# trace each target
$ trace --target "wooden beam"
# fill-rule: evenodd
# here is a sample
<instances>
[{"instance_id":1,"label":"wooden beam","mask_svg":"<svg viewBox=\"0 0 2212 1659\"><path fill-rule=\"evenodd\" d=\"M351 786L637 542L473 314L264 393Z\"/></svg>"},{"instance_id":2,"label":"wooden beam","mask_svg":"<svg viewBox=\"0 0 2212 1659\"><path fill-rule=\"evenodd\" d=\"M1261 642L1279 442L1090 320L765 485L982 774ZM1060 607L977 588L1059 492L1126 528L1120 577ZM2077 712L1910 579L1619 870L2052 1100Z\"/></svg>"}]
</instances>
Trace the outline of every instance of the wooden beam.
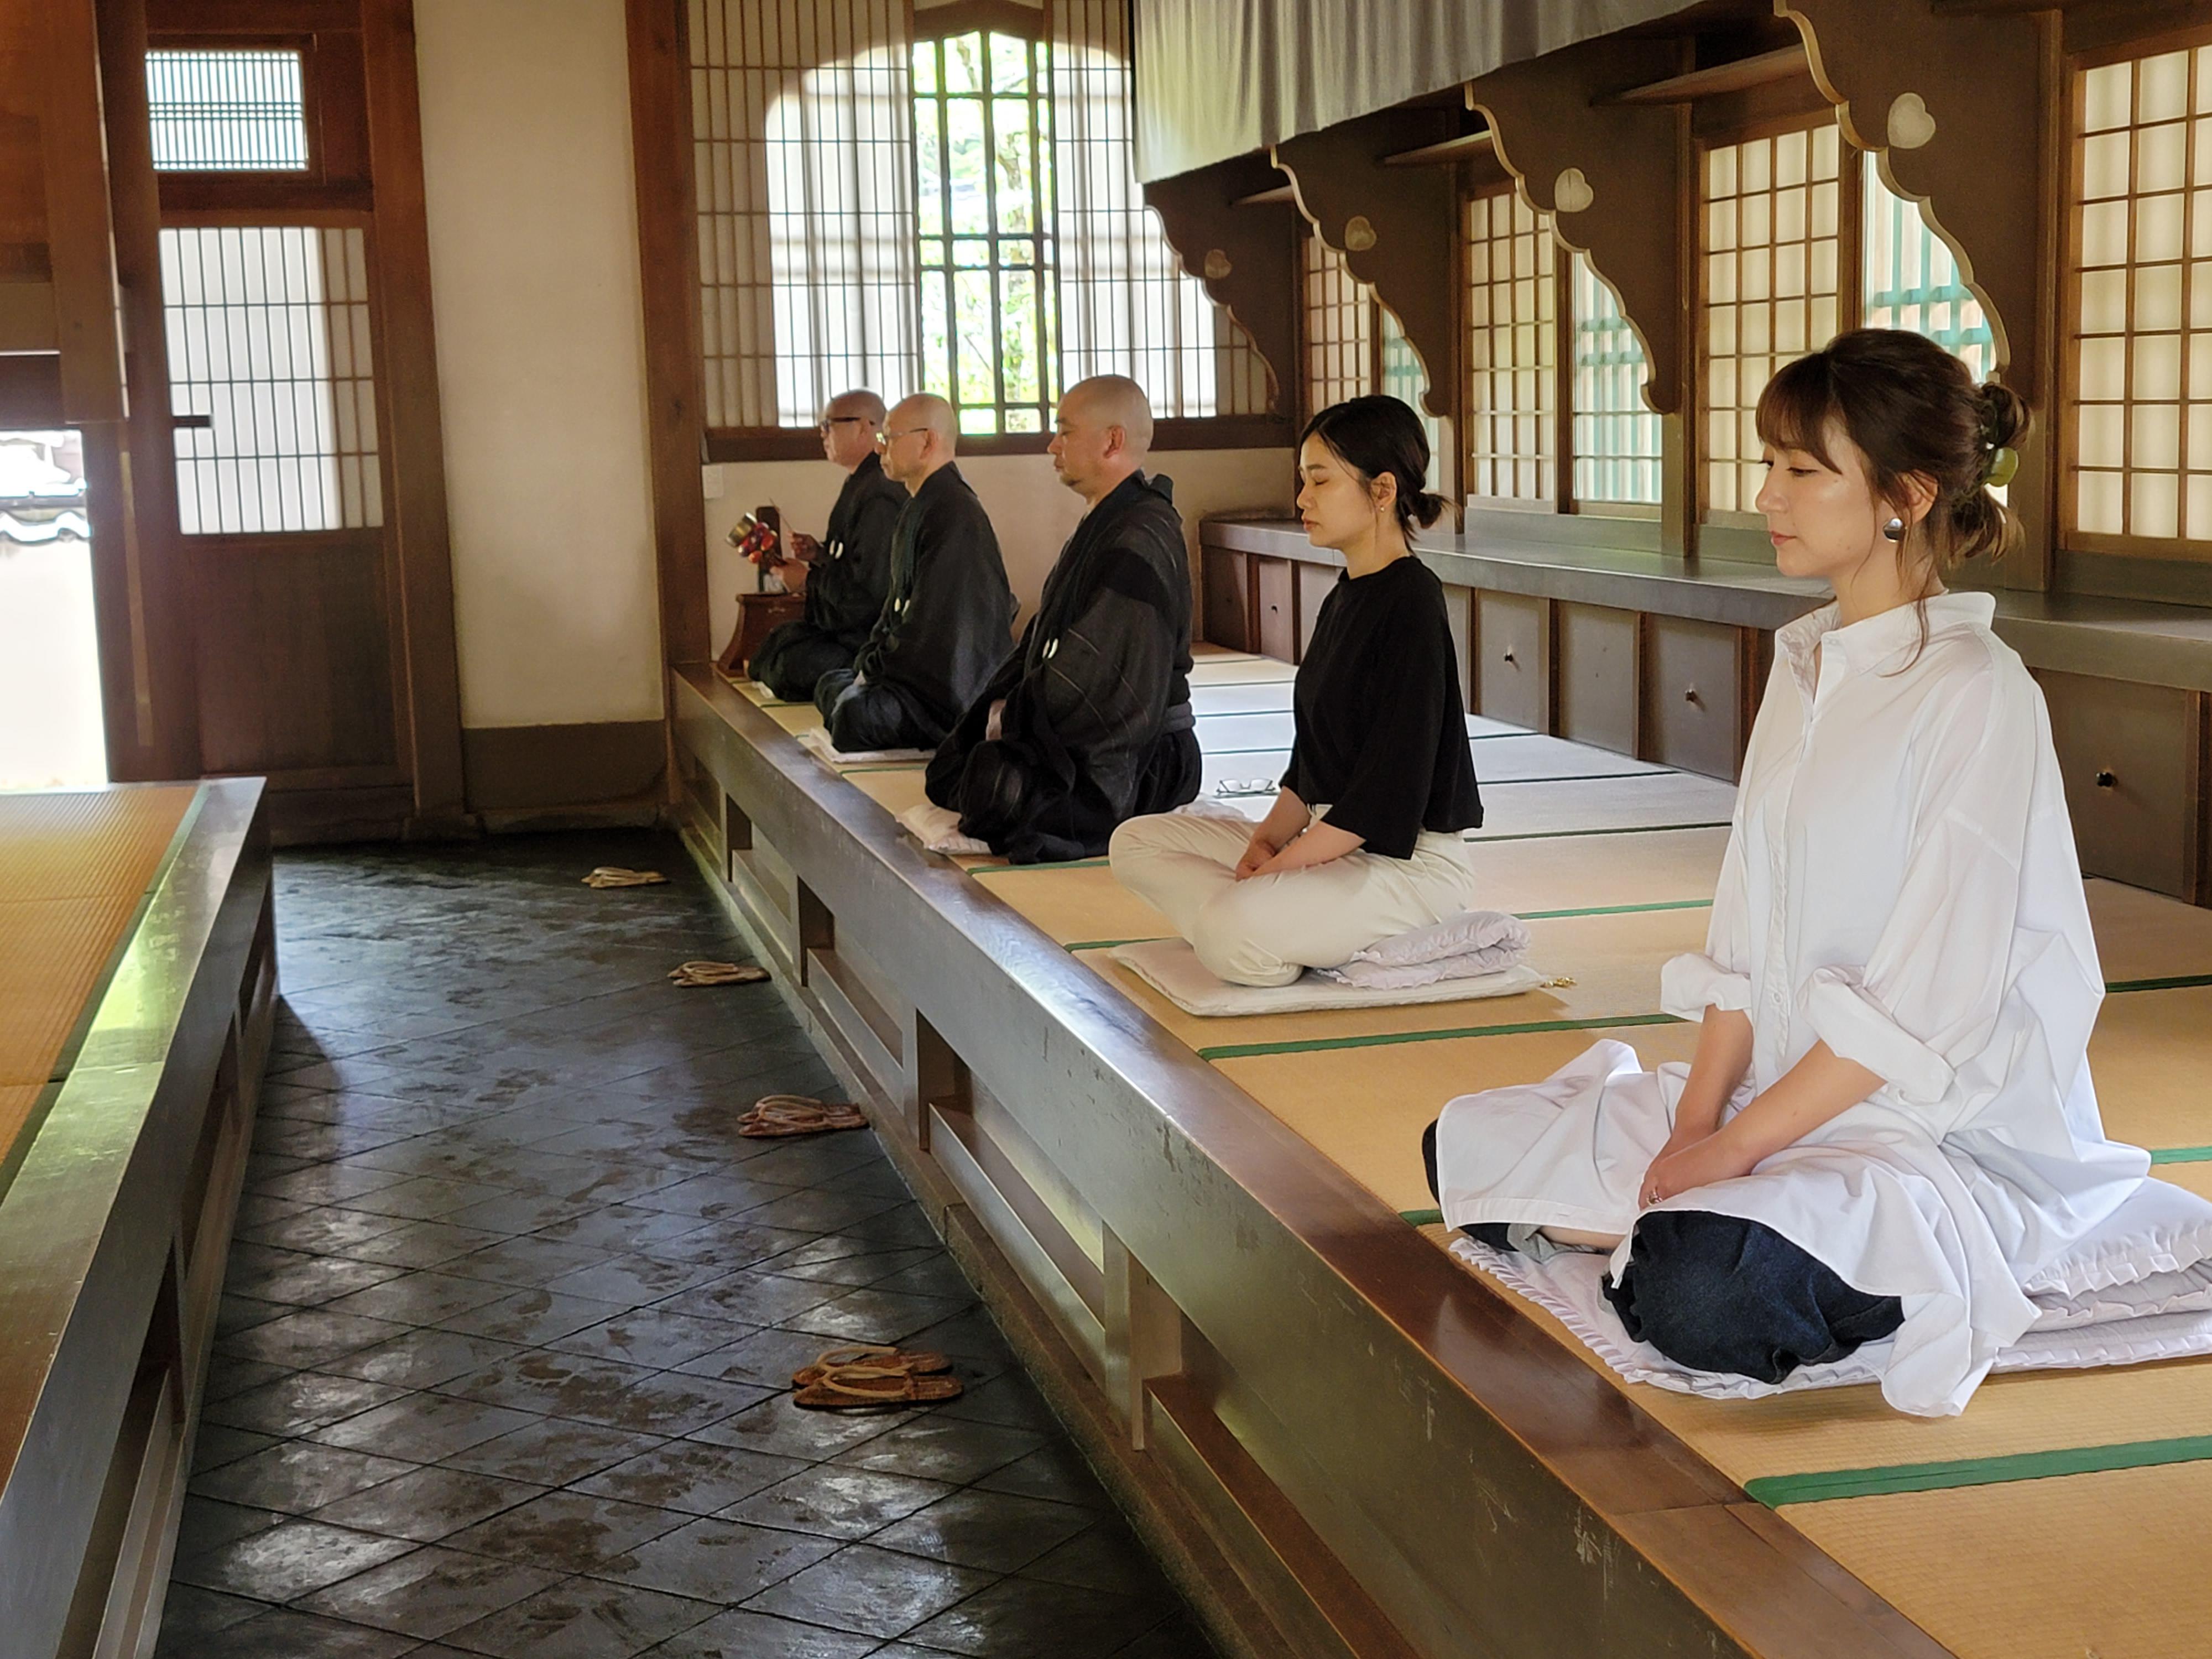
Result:
<instances>
[{"instance_id":1,"label":"wooden beam","mask_svg":"<svg viewBox=\"0 0 2212 1659\"><path fill-rule=\"evenodd\" d=\"M711 659L706 532L701 471L704 445L702 363L687 17L683 0L626 0L626 20L643 313L649 450L664 665L670 666Z\"/></svg>"},{"instance_id":2,"label":"wooden beam","mask_svg":"<svg viewBox=\"0 0 2212 1659\"><path fill-rule=\"evenodd\" d=\"M1462 135L1382 157L1382 165L1395 167L1453 164L1492 150L1495 136L1487 130L1476 133Z\"/></svg>"},{"instance_id":3,"label":"wooden beam","mask_svg":"<svg viewBox=\"0 0 2212 1659\"><path fill-rule=\"evenodd\" d=\"M1267 365L1274 380L1271 412L1286 421L1297 406L1297 211L1293 203L1275 194L1282 186L1274 167L1260 156L1237 158L1143 186L1146 202L1159 214L1164 235L1188 272L1199 276L1209 297L1226 307Z\"/></svg>"},{"instance_id":4,"label":"wooden beam","mask_svg":"<svg viewBox=\"0 0 2212 1659\"><path fill-rule=\"evenodd\" d=\"M1448 256L1461 234L1458 183L1451 171L1440 167L1389 171L1383 158L1454 137L1462 113L1449 107L1389 110L1277 144L1275 162L1291 175L1304 216L1328 245L1344 252L1348 269L1391 310L1428 375L1427 413L1457 422L1460 367L1456 259ZM1354 220L1364 221L1363 233L1354 236Z\"/></svg>"},{"instance_id":5,"label":"wooden beam","mask_svg":"<svg viewBox=\"0 0 2212 1659\"><path fill-rule=\"evenodd\" d=\"M27 430L59 428L64 424L59 355L50 353L0 353L0 430Z\"/></svg>"},{"instance_id":6,"label":"wooden beam","mask_svg":"<svg viewBox=\"0 0 2212 1659\"><path fill-rule=\"evenodd\" d=\"M1619 295L1624 315L1644 343L1647 361L1646 400L1653 410L1669 416L1683 409L1681 331L1686 308L1680 285L1677 204L1685 191L1694 198L1695 179L1680 176L1675 112L1668 106L1602 102L1601 88L1628 83L1667 64L1678 48L1671 40L1613 36L1587 41L1540 58L1510 64L1469 84L1468 99L1488 120L1498 160L1537 210L1553 214L1555 233L1567 246L1583 251ZM1559 198L1559 182L1577 173L1588 193L1583 208L1564 211Z\"/></svg>"},{"instance_id":7,"label":"wooden beam","mask_svg":"<svg viewBox=\"0 0 2212 1659\"><path fill-rule=\"evenodd\" d=\"M1808 58L1802 45L1798 45L1686 72L1599 97L1592 101L1606 104L1663 105L1694 102L1698 100L1785 81L1808 71Z\"/></svg>"},{"instance_id":8,"label":"wooden beam","mask_svg":"<svg viewBox=\"0 0 2212 1659\"><path fill-rule=\"evenodd\" d=\"M415 830L435 835L467 825L441 411L438 383L412 0L362 0L361 11L383 314L381 379L391 417L388 445L392 486L386 521L398 565L399 611L393 623L402 634L410 726L404 740L415 791Z\"/></svg>"},{"instance_id":9,"label":"wooden beam","mask_svg":"<svg viewBox=\"0 0 2212 1659\"><path fill-rule=\"evenodd\" d=\"M1291 185L1285 183L1237 198L1231 205L1238 208L1255 207L1294 203L1295 192Z\"/></svg>"},{"instance_id":10,"label":"wooden beam","mask_svg":"<svg viewBox=\"0 0 2212 1659\"><path fill-rule=\"evenodd\" d=\"M122 349L118 325L96 21L91 0L47 0L40 8L45 28L44 105L40 136L64 413L71 425L118 422L125 415Z\"/></svg>"}]
</instances>

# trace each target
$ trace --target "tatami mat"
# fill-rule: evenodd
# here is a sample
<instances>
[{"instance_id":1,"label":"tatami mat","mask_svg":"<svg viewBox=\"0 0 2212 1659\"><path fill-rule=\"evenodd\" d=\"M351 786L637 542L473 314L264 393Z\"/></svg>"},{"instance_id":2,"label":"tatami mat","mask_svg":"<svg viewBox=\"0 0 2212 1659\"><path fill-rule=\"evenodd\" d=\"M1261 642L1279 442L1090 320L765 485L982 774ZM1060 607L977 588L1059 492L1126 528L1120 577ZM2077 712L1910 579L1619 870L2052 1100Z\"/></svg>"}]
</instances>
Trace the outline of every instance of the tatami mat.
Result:
<instances>
[{"instance_id":1,"label":"tatami mat","mask_svg":"<svg viewBox=\"0 0 2212 1659\"><path fill-rule=\"evenodd\" d=\"M1150 904L1122 887L1105 865L1088 865L1084 867L1052 871L1006 867L975 872L989 890L1058 943L1070 946L1114 945L1165 936L1173 931L1164 917Z\"/></svg>"},{"instance_id":2,"label":"tatami mat","mask_svg":"<svg viewBox=\"0 0 2212 1659\"><path fill-rule=\"evenodd\" d=\"M2085 884L2102 969L2108 984L2173 976L2212 974L2212 911L2142 890L2100 878Z\"/></svg>"},{"instance_id":3,"label":"tatami mat","mask_svg":"<svg viewBox=\"0 0 2212 1659\"><path fill-rule=\"evenodd\" d=\"M2212 1463L2200 1462L2065 1478L1789 1506L1781 1512L1790 1523L1962 1659L2190 1659L2212 1649Z\"/></svg>"},{"instance_id":4,"label":"tatami mat","mask_svg":"<svg viewBox=\"0 0 2212 1659\"><path fill-rule=\"evenodd\" d=\"M1541 1079L1605 1036L1631 1043L1650 1062L1689 1059L1694 1049L1696 1029L1679 1024L1437 1040L1395 1047L1273 1054L1217 1060L1217 1067L1396 1212L1432 1206L1419 1155L1420 1133L1449 1099L1464 1092Z\"/></svg>"},{"instance_id":5,"label":"tatami mat","mask_svg":"<svg viewBox=\"0 0 2212 1659\"><path fill-rule=\"evenodd\" d=\"M50 792L0 793L0 902L90 896L140 896L196 793L192 785L174 786L122 786L108 788Z\"/></svg>"},{"instance_id":6,"label":"tatami mat","mask_svg":"<svg viewBox=\"0 0 2212 1659\"><path fill-rule=\"evenodd\" d=\"M192 786L0 795L0 1150L5 1150L43 1087L52 1079L85 1009L195 795Z\"/></svg>"},{"instance_id":7,"label":"tatami mat","mask_svg":"<svg viewBox=\"0 0 2212 1659\"><path fill-rule=\"evenodd\" d=\"M1702 947L1706 927L1704 910L1671 910L1558 918L1531 922L1528 964L1547 975L1571 978L1573 984L1483 1000L1274 1015L1212 1018L1185 1014L1101 950L1084 951L1078 958L1117 986L1181 1040L1206 1058L1259 1045L1308 1048L1355 1045L1392 1048L1387 1062L1370 1053L1368 1064L1395 1066L1407 1039L1442 1031L1571 1023L1595 1024L1656 1014L1659 969L1670 957Z\"/></svg>"},{"instance_id":8,"label":"tatami mat","mask_svg":"<svg viewBox=\"0 0 2212 1659\"><path fill-rule=\"evenodd\" d=\"M845 772L844 778L896 816L927 800L925 791L926 769L916 766L909 768L884 768Z\"/></svg>"},{"instance_id":9,"label":"tatami mat","mask_svg":"<svg viewBox=\"0 0 2212 1659\"><path fill-rule=\"evenodd\" d=\"M1686 773L1662 773L1626 777L1595 778L1547 782L1485 782L1482 787L1486 822L1469 839L1601 832L1728 824L1733 811L1735 791L1732 785Z\"/></svg>"},{"instance_id":10,"label":"tatami mat","mask_svg":"<svg viewBox=\"0 0 2212 1659\"><path fill-rule=\"evenodd\" d=\"M2154 1148L2212 1146L2212 986L2108 994L2100 1010L2089 1048L2091 1072L2108 1133Z\"/></svg>"},{"instance_id":11,"label":"tatami mat","mask_svg":"<svg viewBox=\"0 0 2212 1659\"><path fill-rule=\"evenodd\" d=\"M819 711L811 704L763 704L763 711L787 732L794 734L819 727L823 723Z\"/></svg>"}]
</instances>

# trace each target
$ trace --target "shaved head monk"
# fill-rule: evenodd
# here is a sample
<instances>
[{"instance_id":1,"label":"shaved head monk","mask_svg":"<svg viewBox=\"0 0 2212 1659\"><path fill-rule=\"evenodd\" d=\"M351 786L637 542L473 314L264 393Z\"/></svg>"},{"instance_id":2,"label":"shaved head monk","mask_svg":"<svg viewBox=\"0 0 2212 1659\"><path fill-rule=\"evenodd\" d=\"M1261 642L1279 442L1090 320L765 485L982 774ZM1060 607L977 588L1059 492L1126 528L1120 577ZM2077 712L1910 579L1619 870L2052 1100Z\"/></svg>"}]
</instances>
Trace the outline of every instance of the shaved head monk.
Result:
<instances>
[{"instance_id":1,"label":"shaved head monk","mask_svg":"<svg viewBox=\"0 0 2212 1659\"><path fill-rule=\"evenodd\" d=\"M904 399L890 410L878 440L884 471L911 494L894 526L889 586L883 608L850 667L823 675L813 693L835 748L849 752L909 748L932 749L940 743L1004 655L1016 609L994 532L983 507L953 463L958 430L953 409L943 398L926 393Z\"/></svg>"},{"instance_id":2,"label":"shaved head monk","mask_svg":"<svg viewBox=\"0 0 2212 1659\"><path fill-rule=\"evenodd\" d=\"M819 422L824 456L848 474L829 520L823 539L809 562L789 563L780 571L787 586L805 596L805 615L769 632L747 665L750 676L787 701L809 702L823 673L848 668L881 612L889 587L893 527L908 497L904 489L884 472L877 441L887 416L882 399L871 391L854 389L830 399Z\"/></svg>"},{"instance_id":3,"label":"shaved head monk","mask_svg":"<svg viewBox=\"0 0 2212 1659\"><path fill-rule=\"evenodd\" d=\"M1165 811L1196 797L1201 774L1188 684L1191 611L1185 540L1168 479L1143 473L1153 428L1149 401L1137 382L1117 375L1085 380L1063 395L1049 451L1060 479L1083 497L1089 509L1047 579L1036 617L931 762L926 787L933 802L961 814L961 829L1018 863L1097 856L1124 818Z\"/></svg>"}]
</instances>

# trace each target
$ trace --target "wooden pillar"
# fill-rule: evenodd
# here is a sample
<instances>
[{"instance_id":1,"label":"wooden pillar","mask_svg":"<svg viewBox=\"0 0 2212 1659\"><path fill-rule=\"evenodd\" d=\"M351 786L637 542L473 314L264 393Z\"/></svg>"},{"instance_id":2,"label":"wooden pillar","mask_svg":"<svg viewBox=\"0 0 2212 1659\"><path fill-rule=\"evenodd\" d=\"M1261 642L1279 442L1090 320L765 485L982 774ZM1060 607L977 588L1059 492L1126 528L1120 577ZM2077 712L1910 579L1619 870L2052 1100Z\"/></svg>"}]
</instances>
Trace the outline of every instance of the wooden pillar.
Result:
<instances>
[{"instance_id":1,"label":"wooden pillar","mask_svg":"<svg viewBox=\"0 0 2212 1659\"><path fill-rule=\"evenodd\" d=\"M451 554L434 324L412 0L360 0L369 141L384 317L382 376L392 416L389 436L392 487L386 520L399 565L401 653L409 694L410 726L405 735L416 798L410 834L457 833L472 825L465 809Z\"/></svg>"},{"instance_id":2,"label":"wooden pillar","mask_svg":"<svg viewBox=\"0 0 2212 1659\"><path fill-rule=\"evenodd\" d=\"M705 661L714 654L709 631L706 534L701 470L704 452L702 360L687 20L684 0L627 0L628 47L644 328L648 435L664 665Z\"/></svg>"}]
</instances>

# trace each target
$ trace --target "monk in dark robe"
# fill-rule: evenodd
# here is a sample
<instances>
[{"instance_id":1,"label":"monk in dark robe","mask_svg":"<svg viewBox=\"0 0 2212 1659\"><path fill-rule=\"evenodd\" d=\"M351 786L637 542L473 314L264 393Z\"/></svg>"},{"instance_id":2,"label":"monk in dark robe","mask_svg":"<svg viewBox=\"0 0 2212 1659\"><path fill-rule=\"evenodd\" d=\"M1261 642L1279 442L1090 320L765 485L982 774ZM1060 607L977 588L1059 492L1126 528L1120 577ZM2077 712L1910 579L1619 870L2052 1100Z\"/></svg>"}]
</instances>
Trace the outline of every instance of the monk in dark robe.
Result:
<instances>
[{"instance_id":1,"label":"monk in dark robe","mask_svg":"<svg viewBox=\"0 0 2212 1659\"><path fill-rule=\"evenodd\" d=\"M886 418L884 404L872 391L842 392L828 404L819 425L826 459L848 472L817 551L809 560L791 562L778 569L787 587L805 596L804 615L770 631L748 664L749 675L785 701L809 702L823 673L849 667L881 612L889 586L892 529L908 498L905 489L883 472L876 441Z\"/></svg>"},{"instance_id":2,"label":"monk in dark robe","mask_svg":"<svg viewBox=\"0 0 2212 1659\"><path fill-rule=\"evenodd\" d=\"M1048 576L1038 611L1018 645L933 757L925 785L931 801L961 814L960 830L1019 864L1103 854L1115 828L1127 817L1166 811L1196 797L1201 764L1189 699L1191 603L1184 533L1168 479L1143 473L1153 423L1143 389L1125 377L1103 376L1080 382L1062 398L1050 450L1059 477L1086 500L1090 508Z\"/></svg>"},{"instance_id":3,"label":"monk in dark robe","mask_svg":"<svg viewBox=\"0 0 2212 1659\"><path fill-rule=\"evenodd\" d=\"M849 670L832 671L818 680L813 695L835 748L849 752L905 748L934 749L1004 658L1016 609L993 527L979 500L952 464L957 432L951 406L942 398L924 393L904 400L891 411L880 441L885 472L912 493L894 528L890 581L883 611Z\"/></svg>"}]
</instances>

